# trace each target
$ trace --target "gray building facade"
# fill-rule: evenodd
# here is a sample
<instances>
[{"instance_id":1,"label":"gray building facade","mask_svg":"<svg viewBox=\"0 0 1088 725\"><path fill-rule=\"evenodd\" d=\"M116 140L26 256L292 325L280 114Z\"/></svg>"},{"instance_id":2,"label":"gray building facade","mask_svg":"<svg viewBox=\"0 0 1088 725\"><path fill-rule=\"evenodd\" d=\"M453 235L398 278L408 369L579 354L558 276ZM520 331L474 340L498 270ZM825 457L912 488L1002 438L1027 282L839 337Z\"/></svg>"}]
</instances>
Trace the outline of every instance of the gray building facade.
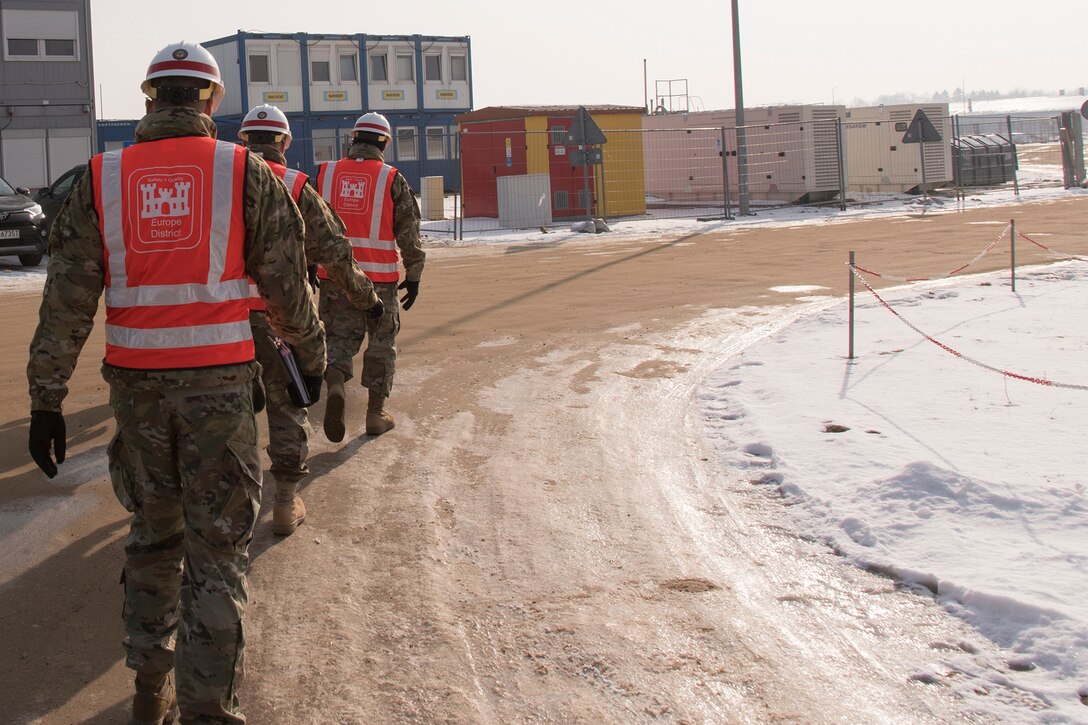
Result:
<instances>
[{"instance_id":1,"label":"gray building facade","mask_svg":"<svg viewBox=\"0 0 1088 725\"><path fill-rule=\"evenodd\" d=\"M96 151L94 92L89 0L0 0L0 163L0 175L13 185L35 189L49 184L74 165L86 162Z\"/></svg>"}]
</instances>

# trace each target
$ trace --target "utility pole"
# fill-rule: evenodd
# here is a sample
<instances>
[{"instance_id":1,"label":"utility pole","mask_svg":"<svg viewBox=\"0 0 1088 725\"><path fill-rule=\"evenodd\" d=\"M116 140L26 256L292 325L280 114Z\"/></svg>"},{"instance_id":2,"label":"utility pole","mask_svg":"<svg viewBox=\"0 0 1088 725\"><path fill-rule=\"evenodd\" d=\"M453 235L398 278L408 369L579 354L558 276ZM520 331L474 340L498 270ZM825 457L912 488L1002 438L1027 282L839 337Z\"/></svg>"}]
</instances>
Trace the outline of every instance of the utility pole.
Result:
<instances>
[{"instance_id":1,"label":"utility pole","mask_svg":"<svg viewBox=\"0 0 1088 725\"><path fill-rule=\"evenodd\" d=\"M738 213L746 216L749 212L748 183L744 110L742 80L738 0L732 0L733 63L734 67L734 83L736 114L736 125L738 172Z\"/></svg>"}]
</instances>

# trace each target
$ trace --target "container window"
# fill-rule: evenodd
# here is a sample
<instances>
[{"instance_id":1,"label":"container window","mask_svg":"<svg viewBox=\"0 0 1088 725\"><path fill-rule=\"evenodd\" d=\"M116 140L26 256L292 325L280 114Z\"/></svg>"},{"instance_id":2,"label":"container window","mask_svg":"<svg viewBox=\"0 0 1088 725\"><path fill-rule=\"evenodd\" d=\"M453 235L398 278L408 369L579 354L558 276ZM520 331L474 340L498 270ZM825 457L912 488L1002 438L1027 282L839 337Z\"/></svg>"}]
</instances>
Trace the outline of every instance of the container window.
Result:
<instances>
[{"instance_id":1,"label":"container window","mask_svg":"<svg viewBox=\"0 0 1088 725\"><path fill-rule=\"evenodd\" d=\"M358 80L357 65L357 56L353 53L349 54L339 54L339 69L341 82L355 82Z\"/></svg>"},{"instance_id":2,"label":"container window","mask_svg":"<svg viewBox=\"0 0 1088 725\"><path fill-rule=\"evenodd\" d=\"M379 54L373 54L369 55L370 79L373 82L388 82L389 78L388 69L388 56L384 53Z\"/></svg>"},{"instance_id":3,"label":"container window","mask_svg":"<svg viewBox=\"0 0 1088 725\"><path fill-rule=\"evenodd\" d=\"M462 82L467 81L467 60L466 56L459 55L455 55L450 57L450 64L451 68L450 73L451 81L457 82L458 81Z\"/></svg>"},{"instance_id":4,"label":"container window","mask_svg":"<svg viewBox=\"0 0 1088 725\"><path fill-rule=\"evenodd\" d=\"M418 159L417 135L416 128L412 127L396 128L396 152L398 161L413 161Z\"/></svg>"},{"instance_id":5,"label":"container window","mask_svg":"<svg viewBox=\"0 0 1088 725\"><path fill-rule=\"evenodd\" d=\"M269 56L266 54L251 54L248 56L249 68L249 78L251 83L270 83L269 64Z\"/></svg>"},{"instance_id":6,"label":"container window","mask_svg":"<svg viewBox=\"0 0 1088 725\"><path fill-rule=\"evenodd\" d=\"M396 60L397 82L412 82L415 80L414 69L414 58L410 55L397 55Z\"/></svg>"},{"instance_id":7,"label":"container window","mask_svg":"<svg viewBox=\"0 0 1088 725\"><path fill-rule=\"evenodd\" d=\"M428 54L424 56L425 66L425 81L436 81L440 82L442 80L441 67L441 54Z\"/></svg>"}]
</instances>

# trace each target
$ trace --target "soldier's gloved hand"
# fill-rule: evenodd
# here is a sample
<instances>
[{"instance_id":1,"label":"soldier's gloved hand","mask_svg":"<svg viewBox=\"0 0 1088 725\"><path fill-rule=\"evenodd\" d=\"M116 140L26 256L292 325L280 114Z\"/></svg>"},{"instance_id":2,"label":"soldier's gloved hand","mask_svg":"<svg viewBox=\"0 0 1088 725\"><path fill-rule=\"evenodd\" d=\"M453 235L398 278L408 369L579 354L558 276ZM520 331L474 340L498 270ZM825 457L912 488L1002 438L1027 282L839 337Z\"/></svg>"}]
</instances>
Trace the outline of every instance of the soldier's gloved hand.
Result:
<instances>
[{"instance_id":1,"label":"soldier's gloved hand","mask_svg":"<svg viewBox=\"0 0 1088 725\"><path fill-rule=\"evenodd\" d=\"M367 318L375 320L380 319L384 314L385 309L384 304L380 298L376 298L376 303L371 307L365 310L364 313Z\"/></svg>"},{"instance_id":2,"label":"soldier's gloved hand","mask_svg":"<svg viewBox=\"0 0 1088 725\"><path fill-rule=\"evenodd\" d=\"M57 463L61 463L65 460L66 448L66 426L63 416L60 412L36 410L31 412L31 420L29 432L29 451L33 459L40 469L51 479L57 475ZM55 453L56 463L52 460Z\"/></svg>"},{"instance_id":3,"label":"soldier's gloved hand","mask_svg":"<svg viewBox=\"0 0 1088 725\"><path fill-rule=\"evenodd\" d=\"M317 265L311 265L307 267L307 278L313 292L318 292L320 288L319 278L317 272Z\"/></svg>"},{"instance_id":4,"label":"soldier's gloved hand","mask_svg":"<svg viewBox=\"0 0 1088 725\"><path fill-rule=\"evenodd\" d=\"M401 305L404 310L409 310L414 303L418 296L420 283L419 281L414 281L404 280L397 288L407 290L404 296L400 301Z\"/></svg>"},{"instance_id":5,"label":"soldier's gloved hand","mask_svg":"<svg viewBox=\"0 0 1088 725\"><path fill-rule=\"evenodd\" d=\"M323 380L323 376L302 375L302 380L310 399L309 404L305 403L301 398L296 388L292 385L288 386L287 391L292 402L296 407L303 408L317 403L320 399Z\"/></svg>"}]
</instances>

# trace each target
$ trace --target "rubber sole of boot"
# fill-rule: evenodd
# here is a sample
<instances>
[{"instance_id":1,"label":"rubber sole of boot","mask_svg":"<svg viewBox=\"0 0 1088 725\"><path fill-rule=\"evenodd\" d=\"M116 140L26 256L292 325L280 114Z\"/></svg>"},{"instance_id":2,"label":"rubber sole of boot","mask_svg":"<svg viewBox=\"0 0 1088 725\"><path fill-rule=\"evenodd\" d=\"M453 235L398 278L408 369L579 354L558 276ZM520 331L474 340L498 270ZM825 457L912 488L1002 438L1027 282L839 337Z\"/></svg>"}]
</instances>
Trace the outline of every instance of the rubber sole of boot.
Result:
<instances>
[{"instance_id":1,"label":"rubber sole of boot","mask_svg":"<svg viewBox=\"0 0 1088 725\"><path fill-rule=\"evenodd\" d=\"M326 436L331 442L341 442L345 434L345 424L344 419L345 397L342 395L336 395L330 394L327 400L323 423L323 429Z\"/></svg>"},{"instance_id":2,"label":"rubber sole of boot","mask_svg":"<svg viewBox=\"0 0 1088 725\"><path fill-rule=\"evenodd\" d=\"M289 536L305 521L305 515L287 524L281 524L273 523L272 528L273 535L281 536Z\"/></svg>"},{"instance_id":3,"label":"rubber sole of boot","mask_svg":"<svg viewBox=\"0 0 1088 725\"><path fill-rule=\"evenodd\" d=\"M167 713L162 719L150 721L144 720L138 720L133 717L129 719L130 725L172 725L178 722L180 717L180 710L176 705L172 710Z\"/></svg>"}]
</instances>

